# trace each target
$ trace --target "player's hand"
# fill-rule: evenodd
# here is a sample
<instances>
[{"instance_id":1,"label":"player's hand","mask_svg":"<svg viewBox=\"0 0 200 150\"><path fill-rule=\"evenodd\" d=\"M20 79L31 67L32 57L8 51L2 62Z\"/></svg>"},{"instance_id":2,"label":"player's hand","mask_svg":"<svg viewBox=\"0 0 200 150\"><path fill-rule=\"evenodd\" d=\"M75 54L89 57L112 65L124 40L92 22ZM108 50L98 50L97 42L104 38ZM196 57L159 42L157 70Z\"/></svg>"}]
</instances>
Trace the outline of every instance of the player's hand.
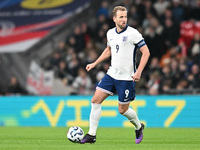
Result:
<instances>
[{"instance_id":1,"label":"player's hand","mask_svg":"<svg viewBox=\"0 0 200 150\"><path fill-rule=\"evenodd\" d=\"M89 64L86 66L86 70L89 71L95 67L95 65L96 64L93 63Z\"/></svg>"},{"instance_id":2,"label":"player's hand","mask_svg":"<svg viewBox=\"0 0 200 150\"><path fill-rule=\"evenodd\" d=\"M142 74L138 71L136 71L132 78L133 78L133 82L139 82L141 75Z\"/></svg>"}]
</instances>

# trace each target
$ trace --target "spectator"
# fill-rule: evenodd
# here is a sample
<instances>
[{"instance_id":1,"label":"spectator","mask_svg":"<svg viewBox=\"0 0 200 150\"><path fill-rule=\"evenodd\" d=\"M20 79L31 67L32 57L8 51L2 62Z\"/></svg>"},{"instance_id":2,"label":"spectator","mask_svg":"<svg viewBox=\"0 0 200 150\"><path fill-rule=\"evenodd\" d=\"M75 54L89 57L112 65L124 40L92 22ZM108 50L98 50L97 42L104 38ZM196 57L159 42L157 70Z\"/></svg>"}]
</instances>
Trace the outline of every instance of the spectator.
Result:
<instances>
[{"instance_id":1,"label":"spectator","mask_svg":"<svg viewBox=\"0 0 200 150\"><path fill-rule=\"evenodd\" d=\"M187 76L191 71L192 65L193 65L193 61L188 57L189 58L185 57L181 57L179 60L179 69L180 71L183 70L181 71L186 73L183 73L186 78Z\"/></svg>"},{"instance_id":2,"label":"spectator","mask_svg":"<svg viewBox=\"0 0 200 150\"><path fill-rule=\"evenodd\" d=\"M196 20L200 20L200 14L199 16L200 12L200 0L196 0L196 2L195 9L194 7L191 11L191 18L192 18Z\"/></svg>"},{"instance_id":3,"label":"spectator","mask_svg":"<svg viewBox=\"0 0 200 150\"><path fill-rule=\"evenodd\" d=\"M181 56L179 52L178 51L176 46L171 46L167 51L162 57L160 61L160 66L163 68L165 65L169 65L170 63L172 58L180 59Z\"/></svg>"},{"instance_id":4,"label":"spectator","mask_svg":"<svg viewBox=\"0 0 200 150\"><path fill-rule=\"evenodd\" d=\"M170 5L169 1L163 0L157 0L153 5L153 6L155 9L158 15L158 16L162 16L164 13L166 8Z\"/></svg>"},{"instance_id":5,"label":"spectator","mask_svg":"<svg viewBox=\"0 0 200 150\"><path fill-rule=\"evenodd\" d=\"M56 53L57 51L60 55L61 59L63 59L66 55L66 45L64 41L59 41L58 46L56 49Z\"/></svg>"},{"instance_id":6,"label":"spectator","mask_svg":"<svg viewBox=\"0 0 200 150\"><path fill-rule=\"evenodd\" d=\"M172 12L171 7L167 7L165 10L163 15L162 15L158 18L163 26L165 25L165 20L167 19L171 19L174 23L175 21L175 19Z\"/></svg>"},{"instance_id":7,"label":"spectator","mask_svg":"<svg viewBox=\"0 0 200 150\"><path fill-rule=\"evenodd\" d=\"M98 55L96 51L94 50L90 50L92 51L89 51L86 61L85 65L86 64L88 64L94 62L98 57ZM93 68L95 69L91 70L90 75L90 77L93 83L97 82L96 81L96 75L98 70L96 69L98 68Z\"/></svg>"},{"instance_id":8,"label":"spectator","mask_svg":"<svg viewBox=\"0 0 200 150\"><path fill-rule=\"evenodd\" d=\"M191 83L190 87L193 88L200 88L200 73L199 66L197 64L193 64L191 72L189 76L190 76L189 79Z\"/></svg>"},{"instance_id":9,"label":"spectator","mask_svg":"<svg viewBox=\"0 0 200 150\"><path fill-rule=\"evenodd\" d=\"M84 40L85 44L84 47L90 40L91 42L92 38L94 38L93 32L91 28L90 28L86 22L82 22L81 25L81 30Z\"/></svg>"},{"instance_id":10,"label":"spectator","mask_svg":"<svg viewBox=\"0 0 200 150\"><path fill-rule=\"evenodd\" d=\"M69 73L74 77L76 77L78 74L78 69L80 65L79 61L77 57L76 53L73 52L71 58L71 60L68 65Z\"/></svg>"},{"instance_id":11,"label":"spectator","mask_svg":"<svg viewBox=\"0 0 200 150\"><path fill-rule=\"evenodd\" d=\"M95 39L96 43L98 49L103 49L101 48L105 47L107 40L106 42L105 35L106 34L105 31L102 29L98 31L98 34Z\"/></svg>"},{"instance_id":12,"label":"spectator","mask_svg":"<svg viewBox=\"0 0 200 150\"><path fill-rule=\"evenodd\" d=\"M165 65L162 69L162 73L161 86L161 90L163 85L168 85L170 89L171 88L173 87L173 80L170 66L169 65Z\"/></svg>"},{"instance_id":13,"label":"spectator","mask_svg":"<svg viewBox=\"0 0 200 150\"><path fill-rule=\"evenodd\" d=\"M26 94L26 91L22 88L18 82L18 80L16 76L12 76L10 80L10 83L6 91L6 95L22 95Z\"/></svg>"},{"instance_id":14,"label":"spectator","mask_svg":"<svg viewBox=\"0 0 200 150\"><path fill-rule=\"evenodd\" d=\"M101 14L101 15L98 16L94 30L94 34L95 38L97 35L98 37L99 31L100 30L102 29L102 25L107 21L105 16Z\"/></svg>"},{"instance_id":15,"label":"spectator","mask_svg":"<svg viewBox=\"0 0 200 150\"><path fill-rule=\"evenodd\" d=\"M142 28L145 29L151 26L151 21L154 17L152 13L148 13L147 12L146 17L143 21L142 24Z\"/></svg>"},{"instance_id":16,"label":"spectator","mask_svg":"<svg viewBox=\"0 0 200 150\"><path fill-rule=\"evenodd\" d=\"M192 19L189 20L181 22L180 27L180 35L178 39L179 46L182 42L186 47L187 50L190 46L191 44L191 40L192 41L194 37L194 33L196 32L196 28L195 21Z\"/></svg>"},{"instance_id":17,"label":"spectator","mask_svg":"<svg viewBox=\"0 0 200 150\"><path fill-rule=\"evenodd\" d=\"M154 7L153 6L152 0L145 0L144 5L145 5L145 9L144 10L146 14L151 13L152 13L153 16L157 17L157 13Z\"/></svg>"},{"instance_id":18,"label":"spectator","mask_svg":"<svg viewBox=\"0 0 200 150\"><path fill-rule=\"evenodd\" d=\"M181 79L177 84L176 88L177 90L177 94L182 94L187 87L188 89L188 81L185 79Z\"/></svg>"},{"instance_id":19,"label":"spectator","mask_svg":"<svg viewBox=\"0 0 200 150\"><path fill-rule=\"evenodd\" d=\"M98 51L96 47L95 42L91 40L89 40L86 44L84 51L86 52L83 52L87 55L88 55L90 51Z\"/></svg>"},{"instance_id":20,"label":"spectator","mask_svg":"<svg viewBox=\"0 0 200 150\"><path fill-rule=\"evenodd\" d=\"M164 27L163 29L163 27L160 23L158 19L154 18L151 20L151 25L155 30L156 34L160 35L158 36L162 35Z\"/></svg>"},{"instance_id":21,"label":"spectator","mask_svg":"<svg viewBox=\"0 0 200 150\"><path fill-rule=\"evenodd\" d=\"M191 42L191 46L188 52L190 57L192 58L194 62L200 65L200 34L198 33L197 32L194 36L194 38Z\"/></svg>"},{"instance_id":22,"label":"spectator","mask_svg":"<svg viewBox=\"0 0 200 150\"><path fill-rule=\"evenodd\" d=\"M137 7L134 5L132 5L129 12L128 13L128 17L129 19L128 24L130 24L135 28L136 28L141 24L141 20L140 16L137 11Z\"/></svg>"},{"instance_id":23,"label":"spectator","mask_svg":"<svg viewBox=\"0 0 200 150\"><path fill-rule=\"evenodd\" d=\"M157 16L156 10L154 8L151 1L149 0L143 0L142 3L141 2L138 6L137 4L138 12L139 16L140 14L141 22L143 22L143 21L146 17L148 14L152 14L152 16Z\"/></svg>"},{"instance_id":24,"label":"spectator","mask_svg":"<svg viewBox=\"0 0 200 150\"><path fill-rule=\"evenodd\" d=\"M90 50L87 57L86 64L88 64L94 62L98 57L98 55L96 51L95 50L91 50L91 52Z\"/></svg>"},{"instance_id":25,"label":"spectator","mask_svg":"<svg viewBox=\"0 0 200 150\"><path fill-rule=\"evenodd\" d=\"M75 53L78 55L79 58L79 54L80 56L82 52L83 53L85 45L85 41L84 37L85 39L85 34L81 32L80 26L78 24L74 29L73 33L67 38L66 43L67 46L70 47L74 48Z\"/></svg>"},{"instance_id":26,"label":"spectator","mask_svg":"<svg viewBox=\"0 0 200 150\"><path fill-rule=\"evenodd\" d=\"M109 16L109 11L108 6L108 2L104 0L103 2L102 0L101 6L97 12L97 17L99 17L100 15L104 15L107 19Z\"/></svg>"},{"instance_id":27,"label":"spectator","mask_svg":"<svg viewBox=\"0 0 200 150\"><path fill-rule=\"evenodd\" d=\"M162 53L163 52L159 49L161 49L161 44L160 46L161 42L161 39L159 35L157 34L156 33L154 28L152 27L147 28L149 29L148 33L145 37L145 39L146 45L147 43L151 54L151 57L156 57L160 58ZM151 58L150 59L151 61Z\"/></svg>"},{"instance_id":28,"label":"spectator","mask_svg":"<svg viewBox=\"0 0 200 150\"><path fill-rule=\"evenodd\" d=\"M77 76L72 84L73 88L75 89L77 94L82 95L87 95L91 94L92 84L92 82L90 78L87 74L84 68L79 68L78 71L78 76Z\"/></svg>"},{"instance_id":29,"label":"spectator","mask_svg":"<svg viewBox=\"0 0 200 150\"><path fill-rule=\"evenodd\" d=\"M180 77L180 73L179 75L180 71L179 69L178 60L176 58L172 58L170 62L170 66L173 77L177 80L174 81L177 81Z\"/></svg>"},{"instance_id":30,"label":"spectator","mask_svg":"<svg viewBox=\"0 0 200 150\"><path fill-rule=\"evenodd\" d=\"M164 30L162 35L165 47L169 47L173 45L177 45L177 40L179 36L179 29L174 22L170 19L166 19L165 22Z\"/></svg>"},{"instance_id":31,"label":"spectator","mask_svg":"<svg viewBox=\"0 0 200 150\"><path fill-rule=\"evenodd\" d=\"M68 64L72 59L72 55L73 56L75 52L74 53L74 48L72 47L68 47L66 51L67 51L66 54L66 55L65 59Z\"/></svg>"},{"instance_id":32,"label":"spectator","mask_svg":"<svg viewBox=\"0 0 200 150\"><path fill-rule=\"evenodd\" d=\"M66 43L67 47L71 47L75 50L73 51L79 51L76 49L78 49L76 40L74 36L72 35L71 35L67 38Z\"/></svg>"},{"instance_id":33,"label":"spectator","mask_svg":"<svg viewBox=\"0 0 200 150\"><path fill-rule=\"evenodd\" d=\"M60 53L56 51L56 53L55 51L53 55L50 59L49 67L46 69L50 70L51 69L56 71L58 68L59 63L61 59Z\"/></svg>"},{"instance_id":34,"label":"spectator","mask_svg":"<svg viewBox=\"0 0 200 150\"><path fill-rule=\"evenodd\" d=\"M72 81L73 81L73 77L67 72L69 72L65 61L61 61L60 60L58 69L55 73L55 75L56 77L61 79L65 85L71 85Z\"/></svg>"},{"instance_id":35,"label":"spectator","mask_svg":"<svg viewBox=\"0 0 200 150\"><path fill-rule=\"evenodd\" d=\"M149 89L148 93L151 95L158 95L159 93L160 79L160 75L158 71L154 71L156 72L153 72L150 74L150 78L147 84L147 89Z\"/></svg>"},{"instance_id":36,"label":"spectator","mask_svg":"<svg viewBox=\"0 0 200 150\"><path fill-rule=\"evenodd\" d=\"M164 83L162 83L162 85L160 89L161 92L159 93L164 94L174 94L169 90L171 90L171 86L170 88L171 84L171 83L167 81L164 81ZM174 92L175 92L175 91L174 90Z\"/></svg>"},{"instance_id":37,"label":"spectator","mask_svg":"<svg viewBox=\"0 0 200 150\"><path fill-rule=\"evenodd\" d=\"M178 23L179 24L184 18L183 19L184 15L184 9L182 5L180 0L173 0L172 3L172 11L173 15L175 18L176 23Z\"/></svg>"},{"instance_id":38,"label":"spectator","mask_svg":"<svg viewBox=\"0 0 200 150\"><path fill-rule=\"evenodd\" d=\"M151 59L150 64L148 68L150 68L148 70L148 74L152 73L153 72L158 71L160 74L161 70L161 67L160 66L158 57L154 57L152 58Z\"/></svg>"},{"instance_id":39,"label":"spectator","mask_svg":"<svg viewBox=\"0 0 200 150\"><path fill-rule=\"evenodd\" d=\"M75 52L78 53L76 54L83 53L85 45L85 42L84 35L81 31L80 25L77 25L74 30L74 36L76 43L76 47Z\"/></svg>"}]
</instances>

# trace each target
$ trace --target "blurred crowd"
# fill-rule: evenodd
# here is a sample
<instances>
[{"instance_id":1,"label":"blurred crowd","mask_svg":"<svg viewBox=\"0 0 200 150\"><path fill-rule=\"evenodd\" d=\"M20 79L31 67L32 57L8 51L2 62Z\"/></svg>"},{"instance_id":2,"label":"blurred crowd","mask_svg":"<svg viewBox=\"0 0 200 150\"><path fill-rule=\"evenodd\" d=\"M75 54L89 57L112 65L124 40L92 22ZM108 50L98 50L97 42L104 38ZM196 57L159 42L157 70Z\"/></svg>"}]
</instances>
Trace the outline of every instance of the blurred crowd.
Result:
<instances>
[{"instance_id":1,"label":"blurred crowd","mask_svg":"<svg viewBox=\"0 0 200 150\"><path fill-rule=\"evenodd\" d=\"M150 50L151 56L146 68L143 73L141 81L136 86L138 92L142 89L151 95L164 94L180 94L188 89L192 90L200 87L200 70L199 72L200 63L200 0L187 1L181 0L173 0L169 1L161 0L125 0L117 2L102 1L102 5L96 13L94 21L92 23L84 21L80 24L76 25L70 35L64 40L59 42L58 46L51 58L45 64L43 67L55 70L55 76L61 79L66 86L72 86L75 90L74 94L80 94L84 95L91 94L94 90L97 82L103 77L110 65L110 61L109 60L102 63L94 69L87 73L84 67L89 63L95 61L107 45L106 34L109 28L113 28L115 25L112 19L112 10L114 5L124 5L128 10L128 24L141 32ZM138 57L140 56L140 52L138 50Z\"/></svg>"},{"instance_id":2,"label":"blurred crowd","mask_svg":"<svg viewBox=\"0 0 200 150\"><path fill-rule=\"evenodd\" d=\"M140 81L136 85L136 92L140 94L148 94L152 95L165 94L183 94L189 90L200 89L200 17L200 0L123 0L117 1L103 1L98 11L94 13L94 18L89 21L83 21L79 24L75 26L70 35L66 36L66 38L59 42L57 47L54 52L41 66L47 70L55 70L55 77L60 79L65 85L73 88L75 90L70 94L78 94L85 95L92 94L98 82L105 74L110 65L110 60L105 61L89 72L86 72L85 68L87 64L95 61L107 45L106 36L106 32L111 28L116 27L112 19L112 10L115 5L124 5L128 10L128 25L133 27L139 30L143 36L148 47L149 47L151 56ZM141 55L139 49L137 52L137 58Z\"/></svg>"}]
</instances>

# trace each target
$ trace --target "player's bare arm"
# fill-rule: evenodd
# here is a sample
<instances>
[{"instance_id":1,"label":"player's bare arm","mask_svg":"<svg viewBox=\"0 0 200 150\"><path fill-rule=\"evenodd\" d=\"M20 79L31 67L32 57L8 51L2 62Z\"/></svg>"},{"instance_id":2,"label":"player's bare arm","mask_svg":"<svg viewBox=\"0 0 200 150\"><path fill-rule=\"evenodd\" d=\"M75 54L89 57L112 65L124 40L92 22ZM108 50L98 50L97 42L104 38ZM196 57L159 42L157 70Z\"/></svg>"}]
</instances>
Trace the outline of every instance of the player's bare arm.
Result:
<instances>
[{"instance_id":1,"label":"player's bare arm","mask_svg":"<svg viewBox=\"0 0 200 150\"><path fill-rule=\"evenodd\" d=\"M87 65L86 68L87 71L89 71L101 62L107 59L111 56L111 49L109 46L105 48L105 49L96 61L92 63Z\"/></svg>"},{"instance_id":2,"label":"player's bare arm","mask_svg":"<svg viewBox=\"0 0 200 150\"><path fill-rule=\"evenodd\" d=\"M150 55L149 49L148 49L147 45L144 45L144 46L140 48L141 53L142 51L142 56L140 62L140 63L137 70L133 76L133 81L137 81L137 83L140 79L142 72L144 68L145 67Z\"/></svg>"}]
</instances>

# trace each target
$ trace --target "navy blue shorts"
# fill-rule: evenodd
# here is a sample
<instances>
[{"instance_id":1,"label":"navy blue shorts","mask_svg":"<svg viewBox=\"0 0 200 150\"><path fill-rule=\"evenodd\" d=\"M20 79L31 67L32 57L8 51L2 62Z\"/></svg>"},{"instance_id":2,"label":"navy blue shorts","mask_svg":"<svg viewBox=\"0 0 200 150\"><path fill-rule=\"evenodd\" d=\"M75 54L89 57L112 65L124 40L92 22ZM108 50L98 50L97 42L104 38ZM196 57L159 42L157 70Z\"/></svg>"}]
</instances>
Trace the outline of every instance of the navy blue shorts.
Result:
<instances>
[{"instance_id":1,"label":"navy blue shorts","mask_svg":"<svg viewBox=\"0 0 200 150\"><path fill-rule=\"evenodd\" d=\"M131 81L117 80L113 78L107 74L103 77L103 78L98 84L96 88L97 89L102 91L110 95L114 95L114 94L117 90L118 98L120 103L127 104L134 100L135 98L135 82Z\"/></svg>"}]
</instances>

